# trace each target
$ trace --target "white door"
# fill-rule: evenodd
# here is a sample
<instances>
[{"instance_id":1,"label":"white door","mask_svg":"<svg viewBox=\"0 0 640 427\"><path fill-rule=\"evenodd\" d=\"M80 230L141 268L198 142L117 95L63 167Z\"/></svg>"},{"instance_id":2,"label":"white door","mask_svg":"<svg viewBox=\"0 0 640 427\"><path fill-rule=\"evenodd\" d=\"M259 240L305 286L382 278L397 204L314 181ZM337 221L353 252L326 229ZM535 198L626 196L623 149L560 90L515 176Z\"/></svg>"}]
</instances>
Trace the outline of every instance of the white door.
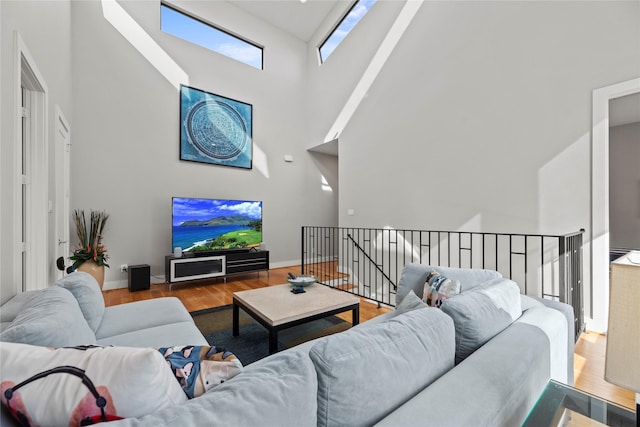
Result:
<instances>
[{"instance_id":1,"label":"white door","mask_svg":"<svg viewBox=\"0 0 640 427\"><path fill-rule=\"evenodd\" d=\"M55 186L55 213L56 245L56 251L55 256L56 260L62 257L64 261L64 266L68 265L68 258L70 254L69 242L70 214L70 151L71 147L70 138L70 129L68 123L59 107L56 107L56 125L55 148L55 169L56 173ZM63 275L63 272L56 268L55 277L60 279Z\"/></svg>"}]
</instances>

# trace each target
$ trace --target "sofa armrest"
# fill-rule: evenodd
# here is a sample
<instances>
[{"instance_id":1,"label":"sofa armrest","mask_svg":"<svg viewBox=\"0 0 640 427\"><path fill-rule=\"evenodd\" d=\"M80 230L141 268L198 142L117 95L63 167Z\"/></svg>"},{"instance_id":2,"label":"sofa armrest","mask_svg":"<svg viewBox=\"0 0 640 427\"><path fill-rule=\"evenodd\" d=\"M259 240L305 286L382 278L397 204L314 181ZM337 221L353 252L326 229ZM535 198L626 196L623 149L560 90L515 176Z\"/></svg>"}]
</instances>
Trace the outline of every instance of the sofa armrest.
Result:
<instances>
[{"instance_id":1,"label":"sofa armrest","mask_svg":"<svg viewBox=\"0 0 640 427\"><path fill-rule=\"evenodd\" d=\"M377 427L446 426L484 426L488 427L521 425L550 378L549 341L544 333L537 327L521 323L514 323L452 369L378 423Z\"/></svg>"},{"instance_id":2,"label":"sofa armrest","mask_svg":"<svg viewBox=\"0 0 640 427\"><path fill-rule=\"evenodd\" d=\"M575 319L573 307L571 305L557 301L543 298L533 297L536 300L540 302L545 306L556 310L562 313L567 321L568 338L567 343L567 354L569 355L567 385L573 385L574 381L574 367L573 358L575 347Z\"/></svg>"}]
</instances>

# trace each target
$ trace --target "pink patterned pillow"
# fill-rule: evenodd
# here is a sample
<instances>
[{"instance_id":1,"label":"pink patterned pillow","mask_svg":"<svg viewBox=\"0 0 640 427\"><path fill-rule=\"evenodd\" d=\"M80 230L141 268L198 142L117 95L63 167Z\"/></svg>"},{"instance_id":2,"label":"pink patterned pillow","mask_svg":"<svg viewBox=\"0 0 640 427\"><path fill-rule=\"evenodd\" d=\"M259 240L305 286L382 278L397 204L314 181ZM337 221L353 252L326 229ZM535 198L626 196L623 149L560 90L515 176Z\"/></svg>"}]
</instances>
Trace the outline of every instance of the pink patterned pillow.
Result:
<instances>
[{"instance_id":1,"label":"pink patterned pillow","mask_svg":"<svg viewBox=\"0 0 640 427\"><path fill-rule=\"evenodd\" d=\"M161 354L152 348L82 346L57 349L18 343L0 342L0 386L2 403L19 423L25 421L32 425L61 425L78 426L82 423L105 421L122 418L136 417L157 411L167 406L184 403L187 399Z\"/></svg>"}]
</instances>

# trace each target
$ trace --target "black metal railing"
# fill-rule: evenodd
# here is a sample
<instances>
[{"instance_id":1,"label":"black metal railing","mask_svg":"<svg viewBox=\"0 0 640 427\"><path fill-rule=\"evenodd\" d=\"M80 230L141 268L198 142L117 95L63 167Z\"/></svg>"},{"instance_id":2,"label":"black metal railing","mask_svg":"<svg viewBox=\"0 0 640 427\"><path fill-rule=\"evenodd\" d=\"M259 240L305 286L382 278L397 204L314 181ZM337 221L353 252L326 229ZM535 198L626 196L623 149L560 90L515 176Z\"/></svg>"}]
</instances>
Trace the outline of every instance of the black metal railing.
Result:
<instances>
[{"instance_id":1,"label":"black metal railing","mask_svg":"<svg viewBox=\"0 0 640 427\"><path fill-rule=\"evenodd\" d=\"M451 267L492 269L518 283L523 294L553 299L573 305L576 320L576 337L584 328L582 294L582 238L584 230L564 235L520 234L450 231L442 231L302 226L302 273L316 275L320 283L346 291L382 304L395 306L395 296L398 282L404 266L409 263L419 263Z\"/></svg>"}]
</instances>

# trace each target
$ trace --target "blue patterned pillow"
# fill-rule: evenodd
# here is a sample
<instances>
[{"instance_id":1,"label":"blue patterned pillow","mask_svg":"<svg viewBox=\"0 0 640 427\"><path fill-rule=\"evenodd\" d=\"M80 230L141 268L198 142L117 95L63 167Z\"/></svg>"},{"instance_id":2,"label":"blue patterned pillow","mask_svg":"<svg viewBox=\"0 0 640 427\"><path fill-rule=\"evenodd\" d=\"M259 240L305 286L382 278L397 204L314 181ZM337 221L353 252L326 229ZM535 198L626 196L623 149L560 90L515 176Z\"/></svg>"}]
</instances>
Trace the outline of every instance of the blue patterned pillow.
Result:
<instances>
[{"instance_id":1,"label":"blue patterned pillow","mask_svg":"<svg viewBox=\"0 0 640 427\"><path fill-rule=\"evenodd\" d=\"M437 270L432 270L427 277L425 283L423 293L423 301L434 307L438 307L447 299L461 292L461 283L457 280L452 280L442 275Z\"/></svg>"}]
</instances>

